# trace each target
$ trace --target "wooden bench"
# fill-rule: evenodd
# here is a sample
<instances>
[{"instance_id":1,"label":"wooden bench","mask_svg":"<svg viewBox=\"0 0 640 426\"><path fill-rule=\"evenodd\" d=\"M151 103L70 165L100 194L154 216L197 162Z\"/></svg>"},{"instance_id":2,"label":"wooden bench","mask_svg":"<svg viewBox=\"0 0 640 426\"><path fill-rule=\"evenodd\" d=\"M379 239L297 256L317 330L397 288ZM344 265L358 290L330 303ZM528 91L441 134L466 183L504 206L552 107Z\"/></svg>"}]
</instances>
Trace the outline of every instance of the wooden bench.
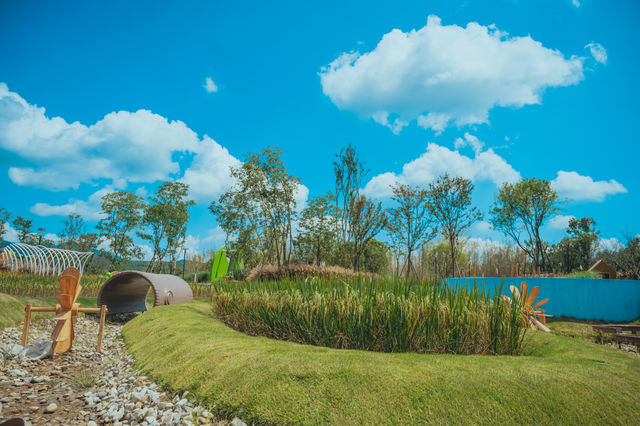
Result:
<instances>
[{"instance_id":1,"label":"wooden bench","mask_svg":"<svg viewBox=\"0 0 640 426\"><path fill-rule=\"evenodd\" d=\"M621 343L629 343L640 347L640 335L637 334L640 332L640 325L609 324L605 324L601 325L593 325L592 329L598 333L598 342L603 343L603 333L613 334L614 342L615 340L620 348Z\"/></svg>"}]
</instances>

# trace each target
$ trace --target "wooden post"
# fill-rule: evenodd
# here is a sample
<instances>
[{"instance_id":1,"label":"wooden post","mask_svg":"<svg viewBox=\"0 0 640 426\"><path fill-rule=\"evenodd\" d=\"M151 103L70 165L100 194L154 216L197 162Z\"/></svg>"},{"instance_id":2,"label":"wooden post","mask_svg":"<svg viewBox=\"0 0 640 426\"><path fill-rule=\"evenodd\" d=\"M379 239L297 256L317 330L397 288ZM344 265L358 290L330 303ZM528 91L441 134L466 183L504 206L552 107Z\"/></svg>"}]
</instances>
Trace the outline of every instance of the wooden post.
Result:
<instances>
[{"instance_id":1,"label":"wooden post","mask_svg":"<svg viewBox=\"0 0 640 426\"><path fill-rule=\"evenodd\" d=\"M477 277L477 265L478 264L474 263L474 269L473 271L474 277Z\"/></svg>"},{"instance_id":2,"label":"wooden post","mask_svg":"<svg viewBox=\"0 0 640 426\"><path fill-rule=\"evenodd\" d=\"M538 317L540 321L543 325L546 325L546 321L545 310L540 308Z\"/></svg>"},{"instance_id":3,"label":"wooden post","mask_svg":"<svg viewBox=\"0 0 640 426\"><path fill-rule=\"evenodd\" d=\"M97 352L101 352L101 347L103 331L104 324L106 312L107 312L107 308L106 305L102 305L100 309L100 321L98 339L97 348Z\"/></svg>"},{"instance_id":4,"label":"wooden post","mask_svg":"<svg viewBox=\"0 0 640 426\"><path fill-rule=\"evenodd\" d=\"M27 341L28 339L28 335L30 319L32 305L31 304L27 304L25 308L25 319L22 337L22 341L21 342L22 346L26 346Z\"/></svg>"}]
</instances>

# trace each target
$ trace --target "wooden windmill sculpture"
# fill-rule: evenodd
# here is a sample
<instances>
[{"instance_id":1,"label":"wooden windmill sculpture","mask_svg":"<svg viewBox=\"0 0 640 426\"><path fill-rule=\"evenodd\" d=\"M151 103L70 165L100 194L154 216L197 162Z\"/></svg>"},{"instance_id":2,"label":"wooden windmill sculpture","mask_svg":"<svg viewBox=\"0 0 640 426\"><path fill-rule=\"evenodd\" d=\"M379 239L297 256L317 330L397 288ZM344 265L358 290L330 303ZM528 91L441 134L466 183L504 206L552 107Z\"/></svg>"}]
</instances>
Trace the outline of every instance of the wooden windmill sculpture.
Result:
<instances>
[{"instance_id":1,"label":"wooden windmill sculpture","mask_svg":"<svg viewBox=\"0 0 640 426\"><path fill-rule=\"evenodd\" d=\"M545 332L549 332L550 330L546 325L545 318L548 316L543 309L537 309L549 301L549 299L543 299L534 304L534 302L540 290L540 286L535 286L529 291L528 285L526 282L522 282L519 291L516 286L512 285L510 287L513 297L522 301L522 312L527 320L527 325L532 325Z\"/></svg>"},{"instance_id":2,"label":"wooden windmill sculpture","mask_svg":"<svg viewBox=\"0 0 640 426\"><path fill-rule=\"evenodd\" d=\"M55 312L55 316L51 319L57 321L52 335L53 351L58 354L64 353L71 349L74 337L74 325L77 320L77 316L78 312L85 313L100 313L100 322L98 335L97 352L101 351L102 336L105 317L107 310L106 306L102 304L101 308L80 308L76 301L82 288L80 284L81 273L74 268L68 268L63 271L59 282L60 288L60 293L56 297L59 303L55 308L51 307L33 307L28 303L25 308L25 321L22 338L22 345L26 346L28 336L30 316L32 312Z\"/></svg>"}]
</instances>

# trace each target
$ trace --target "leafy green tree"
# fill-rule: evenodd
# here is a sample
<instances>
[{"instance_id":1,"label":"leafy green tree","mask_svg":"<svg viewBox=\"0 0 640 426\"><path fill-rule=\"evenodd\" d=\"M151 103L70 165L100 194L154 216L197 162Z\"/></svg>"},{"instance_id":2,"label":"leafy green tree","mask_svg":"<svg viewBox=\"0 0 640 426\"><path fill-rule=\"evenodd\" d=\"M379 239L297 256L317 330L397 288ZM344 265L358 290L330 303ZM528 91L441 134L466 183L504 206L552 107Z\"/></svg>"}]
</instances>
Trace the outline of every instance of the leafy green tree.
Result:
<instances>
[{"instance_id":1,"label":"leafy green tree","mask_svg":"<svg viewBox=\"0 0 640 426\"><path fill-rule=\"evenodd\" d=\"M70 213L67 218L62 220L63 229L60 233L60 247L62 248L79 251L80 238L86 232L86 226L84 221L80 214Z\"/></svg>"},{"instance_id":2,"label":"leafy green tree","mask_svg":"<svg viewBox=\"0 0 640 426\"><path fill-rule=\"evenodd\" d=\"M363 269L368 272L381 274L386 272L388 267L390 250L388 246L382 242L372 238L368 243L363 253Z\"/></svg>"},{"instance_id":3,"label":"leafy green tree","mask_svg":"<svg viewBox=\"0 0 640 426\"><path fill-rule=\"evenodd\" d=\"M11 216L9 212L4 208L0 208L0 242L2 242L4 238L4 236L7 232L7 229L5 228L6 224L10 219Z\"/></svg>"},{"instance_id":4,"label":"leafy green tree","mask_svg":"<svg viewBox=\"0 0 640 426\"><path fill-rule=\"evenodd\" d=\"M88 258L87 262L84 267L84 270L91 273L104 273L108 264L103 265L105 262L101 259L97 259L100 255L95 252L101 242L101 240L97 233L86 233L86 225L84 220L79 214L71 213L66 219L62 220L63 228L60 234L60 240L59 244L60 248L68 249L83 252L94 252L94 254ZM102 265L102 269L97 269Z\"/></svg>"},{"instance_id":5,"label":"leafy green tree","mask_svg":"<svg viewBox=\"0 0 640 426\"><path fill-rule=\"evenodd\" d=\"M630 237L628 235L626 246L618 251L605 250L598 252L598 256L611 265L623 276L630 279L640 279L640 236Z\"/></svg>"},{"instance_id":6,"label":"leafy green tree","mask_svg":"<svg viewBox=\"0 0 640 426\"><path fill-rule=\"evenodd\" d=\"M354 270L358 272L360 259L368 243L372 239L386 226L387 220L386 213L380 202L374 202L359 193L361 184L367 172L364 162L360 160L354 147L348 145L337 154L334 163L334 170L336 181L336 188L332 198L335 203L334 214L338 231L339 247L343 248L350 247L352 250L349 256Z\"/></svg>"},{"instance_id":7,"label":"leafy green tree","mask_svg":"<svg viewBox=\"0 0 640 426\"><path fill-rule=\"evenodd\" d=\"M147 266L147 271L162 270L163 260L168 254L171 258L170 267L170 273L173 273L176 267L176 257L186 237L187 223L189 219L189 207L195 204L193 200L188 200L189 186L181 182L173 182L165 181L158 188L154 196L149 198L149 203L145 206L141 224L145 229L136 233L142 239L148 241L153 249L152 259Z\"/></svg>"},{"instance_id":8,"label":"leafy green tree","mask_svg":"<svg viewBox=\"0 0 640 426\"><path fill-rule=\"evenodd\" d=\"M448 241L450 258L449 271L451 277L455 276L457 260L456 255L460 238L471 225L482 218L481 212L475 207L471 206L471 196L474 186L470 180L459 177L451 177L445 173L428 186L428 208L434 218L443 237Z\"/></svg>"},{"instance_id":9,"label":"leafy green tree","mask_svg":"<svg viewBox=\"0 0 640 426\"><path fill-rule=\"evenodd\" d=\"M340 266L344 268L353 268L353 260L352 258L354 249L353 248L353 242L343 242L337 237L327 257L327 264L332 265Z\"/></svg>"},{"instance_id":10,"label":"leafy green tree","mask_svg":"<svg viewBox=\"0 0 640 426\"><path fill-rule=\"evenodd\" d=\"M248 255L252 250L256 258L260 257L263 262L281 265L289 262L293 243L292 225L297 215L295 196L301 182L300 179L287 173L284 163L281 157L282 151L275 148L267 148L257 154L247 153L244 163L236 167L231 167L230 174L236 183L211 204L210 209L227 235L227 246L234 246L231 251L233 264L233 253L241 250L246 259L253 256ZM254 248L258 242L258 251Z\"/></svg>"},{"instance_id":11,"label":"leafy green tree","mask_svg":"<svg viewBox=\"0 0 640 426\"><path fill-rule=\"evenodd\" d=\"M567 230L568 236L564 238L550 249L549 254L550 263L557 269L566 272L572 272L576 270L587 270L594 263L595 251L597 247L598 236L600 232L595 229L596 223L592 218L586 217L579 219L572 218L569 222Z\"/></svg>"},{"instance_id":12,"label":"leafy green tree","mask_svg":"<svg viewBox=\"0 0 640 426\"><path fill-rule=\"evenodd\" d=\"M462 265L467 263L468 259L467 255L461 250L461 245L454 247L454 260L452 261L449 241L444 242L438 242L434 244L422 246L426 252L423 258L423 262L425 263L426 269L430 271L430 277L434 278L439 281L439 279L453 276L450 271L455 269L455 265Z\"/></svg>"},{"instance_id":13,"label":"leafy green tree","mask_svg":"<svg viewBox=\"0 0 640 426\"><path fill-rule=\"evenodd\" d=\"M18 235L18 241L25 244L36 245L38 242L38 238L35 233L31 232L32 224L32 220L28 220L20 216L18 216L13 222L14 227Z\"/></svg>"},{"instance_id":14,"label":"leafy green tree","mask_svg":"<svg viewBox=\"0 0 640 426\"><path fill-rule=\"evenodd\" d=\"M353 219L353 214L352 210L360 196L360 189L362 181L368 172L363 161L361 161L355 148L350 144L340 150L333 164L335 177L335 191L333 199L337 208L335 211L339 233L339 237L343 242L352 240L351 226Z\"/></svg>"},{"instance_id":15,"label":"leafy green tree","mask_svg":"<svg viewBox=\"0 0 640 426\"><path fill-rule=\"evenodd\" d=\"M417 274L412 263L412 257L417 248L435 237L436 231L433 218L428 207L428 194L427 190L402 184L397 184L392 186L393 195L392 200L396 206L388 210L389 214L388 231L392 236L392 240L402 246L405 252L407 262L406 267L406 278L408 279L412 270L415 276Z\"/></svg>"},{"instance_id":16,"label":"leafy green tree","mask_svg":"<svg viewBox=\"0 0 640 426\"><path fill-rule=\"evenodd\" d=\"M540 229L547 220L558 214L560 209L558 196L551 186L550 181L532 178L522 180L514 184L506 183L501 186L495 199L494 206L491 212L491 222L494 228L501 231L506 235L514 240L519 247L525 252L534 263L535 267L541 267L546 272L547 268L546 255L547 245L540 236Z\"/></svg>"},{"instance_id":17,"label":"leafy green tree","mask_svg":"<svg viewBox=\"0 0 640 426\"><path fill-rule=\"evenodd\" d=\"M331 203L332 197L332 193L326 195L314 197L307 202L307 205L303 211L299 221L300 232L297 239L299 246L304 247L311 251L314 263L319 266L326 257L334 242L335 238L334 208Z\"/></svg>"},{"instance_id":18,"label":"leafy green tree","mask_svg":"<svg viewBox=\"0 0 640 426\"><path fill-rule=\"evenodd\" d=\"M585 217L578 219L572 218L569 222L567 232L572 240L575 241L577 252L578 267L584 270L588 270L594 261L595 252L597 247L598 236L601 232L596 230L596 223L594 219L589 217Z\"/></svg>"},{"instance_id":19,"label":"leafy green tree","mask_svg":"<svg viewBox=\"0 0 640 426\"><path fill-rule=\"evenodd\" d=\"M352 258L354 271L359 271L360 258L365 250L368 244L387 224L387 220L386 213L380 202L375 202L361 195L357 200L354 201L350 208L350 216L349 231L351 235L353 246Z\"/></svg>"},{"instance_id":20,"label":"leafy green tree","mask_svg":"<svg viewBox=\"0 0 640 426\"><path fill-rule=\"evenodd\" d=\"M145 206L144 199L128 191L119 191L107 194L102 197L101 206L103 217L98 223L97 228L100 237L109 243L109 251L105 254L111 261L111 268L120 266L123 262L135 258L143 257L141 251L134 243L130 235L133 231L140 223L142 219L142 212Z\"/></svg>"}]
</instances>

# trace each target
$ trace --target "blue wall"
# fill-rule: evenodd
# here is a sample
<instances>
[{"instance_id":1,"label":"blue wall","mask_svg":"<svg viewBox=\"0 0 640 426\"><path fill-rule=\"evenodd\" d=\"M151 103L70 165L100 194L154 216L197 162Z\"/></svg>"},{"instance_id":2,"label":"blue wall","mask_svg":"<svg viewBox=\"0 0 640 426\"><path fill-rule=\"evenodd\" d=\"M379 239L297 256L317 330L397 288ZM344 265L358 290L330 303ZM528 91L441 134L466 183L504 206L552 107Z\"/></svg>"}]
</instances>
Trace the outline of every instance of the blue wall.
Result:
<instances>
[{"instance_id":1,"label":"blue wall","mask_svg":"<svg viewBox=\"0 0 640 426\"><path fill-rule=\"evenodd\" d=\"M549 302L541 307L548 314L556 316L564 316L583 319L622 322L627 322L640 318L640 281L636 280L581 279L563 278L540 278L506 277L505 282L506 293L510 296L509 285L515 285L519 288L522 281L526 281L530 288L538 285L540 289L537 300L548 298ZM495 287L500 285L502 278L456 278L448 279L449 283L454 286L461 285L472 286L476 279L478 287L492 291Z\"/></svg>"}]
</instances>

